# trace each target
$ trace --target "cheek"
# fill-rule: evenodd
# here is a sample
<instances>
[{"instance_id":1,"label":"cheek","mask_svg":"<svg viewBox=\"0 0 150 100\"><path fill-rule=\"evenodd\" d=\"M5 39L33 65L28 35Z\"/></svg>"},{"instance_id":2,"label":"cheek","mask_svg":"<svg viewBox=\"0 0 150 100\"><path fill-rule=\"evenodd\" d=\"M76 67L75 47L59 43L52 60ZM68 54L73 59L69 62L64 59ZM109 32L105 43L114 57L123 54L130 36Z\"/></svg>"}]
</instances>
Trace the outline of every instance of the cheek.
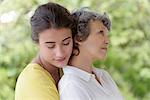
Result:
<instances>
[{"instance_id":1,"label":"cheek","mask_svg":"<svg viewBox=\"0 0 150 100\"><path fill-rule=\"evenodd\" d=\"M40 53L44 58L48 60L49 59L53 57L53 51L48 49L47 47L44 47L40 49Z\"/></svg>"},{"instance_id":2,"label":"cheek","mask_svg":"<svg viewBox=\"0 0 150 100\"><path fill-rule=\"evenodd\" d=\"M90 51L88 52L95 53L96 53L100 47L100 45L99 41L91 41L87 43L86 48Z\"/></svg>"},{"instance_id":3,"label":"cheek","mask_svg":"<svg viewBox=\"0 0 150 100\"><path fill-rule=\"evenodd\" d=\"M97 42L93 40L89 40L89 42L88 40L85 46L85 47L90 49L94 49L97 43Z\"/></svg>"},{"instance_id":4,"label":"cheek","mask_svg":"<svg viewBox=\"0 0 150 100\"><path fill-rule=\"evenodd\" d=\"M73 49L73 45L72 45L68 46L68 48L66 50L67 53L70 54L71 54Z\"/></svg>"},{"instance_id":5,"label":"cheek","mask_svg":"<svg viewBox=\"0 0 150 100\"><path fill-rule=\"evenodd\" d=\"M71 55L73 48L73 44L71 44L65 48L65 54L69 56L70 55Z\"/></svg>"}]
</instances>

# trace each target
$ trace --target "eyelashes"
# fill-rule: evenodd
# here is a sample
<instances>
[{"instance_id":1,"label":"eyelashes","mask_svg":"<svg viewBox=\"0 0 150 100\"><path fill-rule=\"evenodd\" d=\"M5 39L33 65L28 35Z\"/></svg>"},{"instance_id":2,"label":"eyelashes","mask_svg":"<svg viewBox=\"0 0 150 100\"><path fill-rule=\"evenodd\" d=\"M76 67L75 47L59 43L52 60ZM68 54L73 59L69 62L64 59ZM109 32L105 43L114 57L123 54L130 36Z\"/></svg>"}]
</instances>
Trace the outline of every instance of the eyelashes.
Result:
<instances>
[{"instance_id":1,"label":"eyelashes","mask_svg":"<svg viewBox=\"0 0 150 100\"><path fill-rule=\"evenodd\" d=\"M105 31L101 30L98 32L102 33Z\"/></svg>"},{"instance_id":2,"label":"eyelashes","mask_svg":"<svg viewBox=\"0 0 150 100\"><path fill-rule=\"evenodd\" d=\"M69 44L71 41L70 40L66 40L65 42L64 40L62 44L65 45L69 45Z\"/></svg>"},{"instance_id":3,"label":"eyelashes","mask_svg":"<svg viewBox=\"0 0 150 100\"><path fill-rule=\"evenodd\" d=\"M70 42L66 43L63 43L63 45L69 45Z\"/></svg>"},{"instance_id":4,"label":"eyelashes","mask_svg":"<svg viewBox=\"0 0 150 100\"><path fill-rule=\"evenodd\" d=\"M101 30L97 33L103 35L104 37L104 33L105 34L103 30Z\"/></svg>"},{"instance_id":5,"label":"eyelashes","mask_svg":"<svg viewBox=\"0 0 150 100\"><path fill-rule=\"evenodd\" d=\"M54 44L50 45L48 45L47 48L51 49L55 48L56 45ZM62 45L66 46L70 44L70 41L62 43Z\"/></svg>"},{"instance_id":6,"label":"eyelashes","mask_svg":"<svg viewBox=\"0 0 150 100\"><path fill-rule=\"evenodd\" d=\"M52 45L47 47L50 49L54 48L55 46L55 44Z\"/></svg>"}]
</instances>

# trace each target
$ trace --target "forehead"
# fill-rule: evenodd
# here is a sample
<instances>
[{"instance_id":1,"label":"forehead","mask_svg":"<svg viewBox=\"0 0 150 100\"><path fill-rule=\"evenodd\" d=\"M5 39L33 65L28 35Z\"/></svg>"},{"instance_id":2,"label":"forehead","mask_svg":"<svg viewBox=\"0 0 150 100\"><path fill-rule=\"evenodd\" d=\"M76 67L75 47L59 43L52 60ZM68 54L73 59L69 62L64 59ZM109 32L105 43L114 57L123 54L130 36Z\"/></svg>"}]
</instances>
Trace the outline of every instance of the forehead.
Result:
<instances>
[{"instance_id":1,"label":"forehead","mask_svg":"<svg viewBox=\"0 0 150 100\"><path fill-rule=\"evenodd\" d=\"M108 31L107 26L106 28L101 20L91 20L89 24L89 27L91 31L94 30L95 30L99 29Z\"/></svg>"},{"instance_id":2,"label":"forehead","mask_svg":"<svg viewBox=\"0 0 150 100\"><path fill-rule=\"evenodd\" d=\"M49 29L48 29L40 33L39 34L39 39L45 41L49 41L47 40L53 41L62 40L67 37L70 36L71 36L71 29L67 28L55 29L56 28L51 28Z\"/></svg>"}]
</instances>

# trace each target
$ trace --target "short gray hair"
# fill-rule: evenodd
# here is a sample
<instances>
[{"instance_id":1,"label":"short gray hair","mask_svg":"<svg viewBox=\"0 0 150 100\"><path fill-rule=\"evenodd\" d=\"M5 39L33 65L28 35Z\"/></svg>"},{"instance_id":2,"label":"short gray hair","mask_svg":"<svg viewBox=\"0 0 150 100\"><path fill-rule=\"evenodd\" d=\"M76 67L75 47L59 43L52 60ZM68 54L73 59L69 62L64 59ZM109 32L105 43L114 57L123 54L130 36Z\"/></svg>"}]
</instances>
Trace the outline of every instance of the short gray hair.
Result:
<instances>
[{"instance_id":1,"label":"short gray hair","mask_svg":"<svg viewBox=\"0 0 150 100\"><path fill-rule=\"evenodd\" d=\"M77 32L75 38L76 36L77 41L82 41L86 40L90 33L90 30L89 23L92 19L93 21L97 20L101 21L108 30L110 31L111 27L111 22L107 14L106 13L105 11L103 15L102 15L96 12L90 10L86 8L87 9L83 8L81 9L76 11L72 13L73 17L77 20Z\"/></svg>"},{"instance_id":2,"label":"short gray hair","mask_svg":"<svg viewBox=\"0 0 150 100\"><path fill-rule=\"evenodd\" d=\"M85 10L84 8L73 12L72 15L76 20L76 27L75 32L76 30L74 41L74 50L77 50L77 53L73 53L72 56L75 56L73 55L77 56L80 52L79 48L77 47L79 46L78 43L75 42L75 40L79 41L80 42L85 41L89 35L90 33L90 29L89 25L90 21L93 21L91 20L95 21L97 20L102 22L105 27L110 31L111 27L111 22L107 14L105 13L102 15L96 12L90 10L86 8Z\"/></svg>"}]
</instances>

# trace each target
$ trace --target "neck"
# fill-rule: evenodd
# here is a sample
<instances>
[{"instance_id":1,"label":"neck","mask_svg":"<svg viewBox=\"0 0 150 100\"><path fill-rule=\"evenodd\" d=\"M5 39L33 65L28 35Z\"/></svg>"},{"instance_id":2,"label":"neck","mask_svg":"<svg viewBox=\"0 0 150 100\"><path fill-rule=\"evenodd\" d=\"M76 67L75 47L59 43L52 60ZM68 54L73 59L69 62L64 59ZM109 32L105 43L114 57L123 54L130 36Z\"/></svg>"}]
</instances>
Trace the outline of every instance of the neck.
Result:
<instances>
[{"instance_id":1,"label":"neck","mask_svg":"<svg viewBox=\"0 0 150 100\"><path fill-rule=\"evenodd\" d=\"M92 66L91 68L92 64L92 58L90 57L91 56L86 54L83 52L81 50L78 56L73 56L70 62L70 66L71 65L78 68L87 72L92 73Z\"/></svg>"},{"instance_id":2,"label":"neck","mask_svg":"<svg viewBox=\"0 0 150 100\"><path fill-rule=\"evenodd\" d=\"M52 65L43 59L42 58L39 54L33 61L33 62L38 64L42 67L49 72L55 81L56 85L57 84L60 78L59 72L59 68L56 67Z\"/></svg>"}]
</instances>

